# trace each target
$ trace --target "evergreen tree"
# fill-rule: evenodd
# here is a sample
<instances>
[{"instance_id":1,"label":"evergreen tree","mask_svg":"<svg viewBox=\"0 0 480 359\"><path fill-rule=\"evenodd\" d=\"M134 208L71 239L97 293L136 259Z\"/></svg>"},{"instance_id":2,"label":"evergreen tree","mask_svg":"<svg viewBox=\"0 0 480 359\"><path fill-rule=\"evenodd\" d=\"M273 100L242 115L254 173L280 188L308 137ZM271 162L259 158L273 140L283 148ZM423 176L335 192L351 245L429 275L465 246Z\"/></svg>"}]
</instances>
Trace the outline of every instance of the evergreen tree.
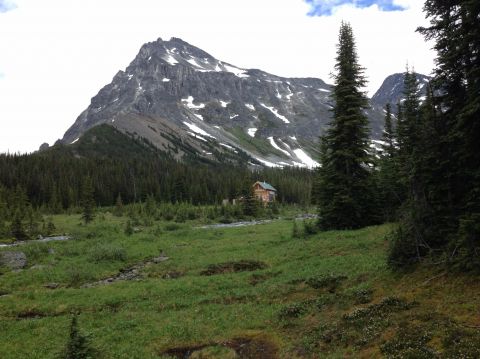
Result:
<instances>
[{"instance_id":1,"label":"evergreen tree","mask_svg":"<svg viewBox=\"0 0 480 359\"><path fill-rule=\"evenodd\" d=\"M119 192L116 201L114 212L114 215L120 217L123 215L123 211L124 211L122 198L120 193Z\"/></svg>"},{"instance_id":2,"label":"evergreen tree","mask_svg":"<svg viewBox=\"0 0 480 359\"><path fill-rule=\"evenodd\" d=\"M375 222L375 201L372 193L371 172L369 167L372 161L368 153L369 136L368 121L364 111L368 106L368 100L366 95L362 90L366 83L364 75L364 70L358 63L356 47L351 26L347 23L341 23L334 78L335 84L333 95L335 105L333 110L333 119L328 130L321 140L321 161L322 167L319 171L315 188L319 211L319 226L323 229L337 229L358 228Z\"/></svg>"},{"instance_id":3,"label":"evergreen tree","mask_svg":"<svg viewBox=\"0 0 480 359\"><path fill-rule=\"evenodd\" d=\"M385 118L384 129L382 137L382 155L392 159L395 155L396 149L396 141L395 134L393 126L393 122L391 108L391 104L387 103L385 110L386 113Z\"/></svg>"},{"instance_id":4,"label":"evergreen tree","mask_svg":"<svg viewBox=\"0 0 480 359\"><path fill-rule=\"evenodd\" d=\"M424 176L425 170L423 159L426 151L425 142L424 122L421 117L419 88L417 78L414 72L407 69L404 78L404 88L403 95L404 99L397 126L398 130L399 156L398 160L399 170L399 176L402 180L406 190L406 200L403 207L400 229L394 234L389 260L392 265L415 263L430 250L426 234L426 226L428 222L428 203L425 193L425 180Z\"/></svg>"},{"instance_id":5,"label":"evergreen tree","mask_svg":"<svg viewBox=\"0 0 480 359\"><path fill-rule=\"evenodd\" d=\"M82 188L82 198L81 202L82 210L82 218L86 224L94 220L95 214L95 207L94 192L93 185L91 179L87 177L84 180Z\"/></svg>"},{"instance_id":6,"label":"evergreen tree","mask_svg":"<svg viewBox=\"0 0 480 359\"><path fill-rule=\"evenodd\" d=\"M448 256L462 267L472 269L471 263L477 263L476 270L480 270L479 262L480 254L480 237L475 226L469 224L480 215L480 95L480 31L479 27L480 3L474 0L458 1L454 3L431 1L425 2L425 10L431 21L431 27L419 29L427 38L436 40L437 60L437 67L433 84L436 91L436 104L441 110L439 114L440 121L437 130L447 157L438 159L437 172L442 171L444 184L436 182L432 189L435 214L442 221L438 225L438 234L444 238L452 238Z\"/></svg>"},{"instance_id":7,"label":"evergreen tree","mask_svg":"<svg viewBox=\"0 0 480 359\"><path fill-rule=\"evenodd\" d=\"M10 232L13 237L17 240L24 240L28 239L28 236L25 230L23 222L24 214L21 209L17 209L13 217L10 228Z\"/></svg>"},{"instance_id":8,"label":"evergreen tree","mask_svg":"<svg viewBox=\"0 0 480 359\"><path fill-rule=\"evenodd\" d=\"M480 270L480 231L475 223L480 216L480 124L480 56L480 28L477 23L480 13L480 2L472 0L449 2L434 0L426 0L424 9L431 22L429 27L418 29L427 39L436 41L435 46L437 53L435 76L432 81L433 91L429 91L427 100L417 115L421 118L421 126L411 129L412 133L404 132L404 139L413 140L414 146L403 146L402 161L408 170L409 200L405 206L405 214L399 229L402 235L396 237L390 259L401 265L411 263L413 254L416 261L427 253L446 253L445 258L462 268Z\"/></svg>"},{"instance_id":9,"label":"evergreen tree","mask_svg":"<svg viewBox=\"0 0 480 359\"><path fill-rule=\"evenodd\" d=\"M95 350L92 349L89 342L88 337L81 334L78 328L78 321L77 314L74 314L71 321L68 341L65 348L58 357L60 359L91 359L96 358Z\"/></svg>"},{"instance_id":10,"label":"evergreen tree","mask_svg":"<svg viewBox=\"0 0 480 359\"><path fill-rule=\"evenodd\" d=\"M259 200L255 196L253 187L251 187L249 191L247 196L243 198L243 214L246 216L256 217L258 214L260 208L260 204Z\"/></svg>"},{"instance_id":11,"label":"evergreen tree","mask_svg":"<svg viewBox=\"0 0 480 359\"><path fill-rule=\"evenodd\" d=\"M293 222L292 231L292 238L297 239L301 237L301 234L297 224L297 222L294 218Z\"/></svg>"},{"instance_id":12,"label":"evergreen tree","mask_svg":"<svg viewBox=\"0 0 480 359\"><path fill-rule=\"evenodd\" d=\"M148 195L145 202L145 214L149 217L154 217L156 213L157 204L153 195Z\"/></svg>"},{"instance_id":13,"label":"evergreen tree","mask_svg":"<svg viewBox=\"0 0 480 359\"><path fill-rule=\"evenodd\" d=\"M379 206L381 209L383 221L394 221L396 218L396 213L404 199L404 190L399 179L398 159L397 152L398 152L396 134L393 125L393 116L391 112L391 105L388 103L385 109L386 113L385 118L385 125L382 140L382 151L378 163L377 180L379 197Z\"/></svg>"}]
</instances>

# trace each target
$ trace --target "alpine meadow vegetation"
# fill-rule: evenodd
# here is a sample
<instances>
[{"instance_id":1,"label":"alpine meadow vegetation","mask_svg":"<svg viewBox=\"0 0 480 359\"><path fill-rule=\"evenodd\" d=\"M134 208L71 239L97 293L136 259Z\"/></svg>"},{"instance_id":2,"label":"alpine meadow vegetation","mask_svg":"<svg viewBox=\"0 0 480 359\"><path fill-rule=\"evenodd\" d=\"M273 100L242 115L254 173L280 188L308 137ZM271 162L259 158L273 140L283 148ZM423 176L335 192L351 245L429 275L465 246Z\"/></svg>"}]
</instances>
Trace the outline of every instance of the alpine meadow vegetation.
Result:
<instances>
[{"instance_id":1,"label":"alpine meadow vegetation","mask_svg":"<svg viewBox=\"0 0 480 359\"><path fill-rule=\"evenodd\" d=\"M478 310L480 303L480 49L479 0L426 0L423 8L430 25L418 28L419 35L432 42L437 55L433 76L422 89L414 69L407 66L403 76L401 101L385 104L384 131L372 139L368 119L369 100L365 92L367 69L361 67L352 25L344 21L340 24L333 79L331 121L318 142L319 168L268 168L249 162L246 152L237 154L247 161L235 163L215 152L216 162L188 153L181 161L174 151L163 152L144 139L103 124L90 129L70 146L61 143L32 154L0 154L0 359L33 358L226 359L357 358L480 358L480 332ZM253 189L255 181L268 182L276 188L276 201L262 203ZM259 140L237 127L249 144ZM275 195L259 187L259 191L271 200Z\"/></svg>"}]
</instances>

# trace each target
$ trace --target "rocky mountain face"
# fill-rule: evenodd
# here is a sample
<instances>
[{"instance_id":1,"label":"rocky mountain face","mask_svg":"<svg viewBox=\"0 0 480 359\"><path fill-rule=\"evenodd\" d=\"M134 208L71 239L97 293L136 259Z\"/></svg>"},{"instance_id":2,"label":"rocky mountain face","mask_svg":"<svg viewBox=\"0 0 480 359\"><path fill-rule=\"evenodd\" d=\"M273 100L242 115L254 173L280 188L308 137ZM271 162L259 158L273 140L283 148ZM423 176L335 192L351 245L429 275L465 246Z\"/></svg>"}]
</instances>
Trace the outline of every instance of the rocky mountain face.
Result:
<instances>
[{"instance_id":1,"label":"rocky mountain face","mask_svg":"<svg viewBox=\"0 0 480 359\"><path fill-rule=\"evenodd\" d=\"M67 144L74 143L87 130L100 124L109 124L126 133L146 139L156 147L180 159L187 154L207 160L230 159L234 161L248 161L251 165L313 167L317 165L318 138L328 126L331 118L331 86L317 78L284 78L254 69L243 69L219 60L207 53L177 38L167 41L160 39L142 46L139 53L126 70L117 72L111 83L102 88L65 134L62 142ZM383 110L380 105L366 111L371 123L372 137L379 137L383 126ZM389 94L377 95L379 103Z\"/></svg>"},{"instance_id":2,"label":"rocky mountain face","mask_svg":"<svg viewBox=\"0 0 480 359\"><path fill-rule=\"evenodd\" d=\"M401 101L403 97L404 85L404 81L405 73L397 73L387 77L381 86L374 95L371 100L371 104L376 108L384 108L388 102L391 104L394 111L395 111L395 106ZM430 82L430 77L421 74L417 74L417 79L418 79L421 98L422 100L426 95L426 85Z\"/></svg>"}]
</instances>

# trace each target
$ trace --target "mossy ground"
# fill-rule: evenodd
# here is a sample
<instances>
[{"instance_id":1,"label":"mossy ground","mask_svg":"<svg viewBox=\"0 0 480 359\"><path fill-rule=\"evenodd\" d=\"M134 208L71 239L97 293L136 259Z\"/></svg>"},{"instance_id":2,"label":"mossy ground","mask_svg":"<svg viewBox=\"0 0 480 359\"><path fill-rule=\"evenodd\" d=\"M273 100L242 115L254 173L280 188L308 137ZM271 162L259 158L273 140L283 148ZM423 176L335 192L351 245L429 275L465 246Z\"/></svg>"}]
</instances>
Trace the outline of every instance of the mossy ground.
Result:
<instances>
[{"instance_id":1,"label":"mossy ground","mask_svg":"<svg viewBox=\"0 0 480 359\"><path fill-rule=\"evenodd\" d=\"M0 316L0 358L52 358L66 343L72 311L79 312L79 325L82 331L91 335L91 341L104 358L166 358L178 348L201 348L192 358L222 357L259 358L262 351L274 358L433 358L479 358L480 288L478 277L442 274L442 268L424 266L411 273L394 274L386 266L387 234L391 229L390 224L354 231L323 232L305 239L291 238L292 222L284 220L248 227L217 229L197 229L195 223L183 223L168 231L167 222L155 222L130 236L124 233L127 218L113 216L107 213L97 218L92 224L82 226L79 215L53 217L58 232L70 233L76 239L69 242L34 243L13 249L26 251L29 267L17 273L3 269L0 280ZM149 264L141 270L142 279L85 288L81 286L116 274L121 270L150 260L162 253L170 260ZM260 266L238 271L229 270L206 276L202 272L224 263L261 263ZM254 349L235 352L235 344L244 341L256 344L245 347ZM57 290L43 287L49 283L58 283Z\"/></svg>"}]
</instances>

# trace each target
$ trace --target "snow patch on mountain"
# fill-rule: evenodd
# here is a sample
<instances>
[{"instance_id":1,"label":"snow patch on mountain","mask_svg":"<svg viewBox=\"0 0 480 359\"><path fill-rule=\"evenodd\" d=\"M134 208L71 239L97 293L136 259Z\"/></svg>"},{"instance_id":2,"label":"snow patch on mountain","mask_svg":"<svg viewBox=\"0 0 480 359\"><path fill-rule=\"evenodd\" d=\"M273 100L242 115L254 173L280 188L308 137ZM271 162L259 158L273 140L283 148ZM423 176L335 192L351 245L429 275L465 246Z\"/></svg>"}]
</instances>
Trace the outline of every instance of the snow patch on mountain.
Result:
<instances>
[{"instance_id":1,"label":"snow patch on mountain","mask_svg":"<svg viewBox=\"0 0 480 359\"><path fill-rule=\"evenodd\" d=\"M291 157L291 154L287 151L279 147L275 141L273 137L273 136L269 137L268 138L268 139L271 145L276 149L282 152L288 156Z\"/></svg>"},{"instance_id":2,"label":"snow patch on mountain","mask_svg":"<svg viewBox=\"0 0 480 359\"><path fill-rule=\"evenodd\" d=\"M291 122L284 116L279 114L277 109L273 108L275 107L270 107L262 103L260 103L261 105L272 112L277 118L281 119L284 123L288 124Z\"/></svg>"},{"instance_id":3,"label":"snow patch on mountain","mask_svg":"<svg viewBox=\"0 0 480 359\"><path fill-rule=\"evenodd\" d=\"M179 63L178 62L171 54L166 55L168 56L163 57L163 61L164 60L171 65L174 66Z\"/></svg>"},{"instance_id":4,"label":"snow patch on mountain","mask_svg":"<svg viewBox=\"0 0 480 359\"><path fill-rule=\"evenodd\" d=\"M299 149L301 148L293 150L293 151L296 155L302 162L305 165L309 168L314 168L319 166L319 163L315 161L301 149Z\"/></svg>"},{"instance_id":5,"label":"snow patch on mountain","mask_svg":"<svg viewBox=\"0 0 480 359\"><path fill-rule=\"evenodd\" d=\"M201 136L193 132L187 131L188 134L193 137L197 139L199 139L205 142L208 142L208 140Z\"/></svg>"},{"instance_id":6,"label":"snow patch on mountain","mask_svg":"<svg viewBox=\"0 0 480 359\"><path fill-rule=\"evenodd\" d=\"M201 109L205 108L205 104L201 103L198 105L193 104L194 99L193 96L189 96L188 98L180 100L190 109Z\"/></svg>"},{"instance_id":7,"label":"snow patch on mountain","mask_svg":"<svg viewBox=\"0 0 480 359\"><path fill-rule=\"evenodd\" d=\"M246 70L235 67L225 63L221 63L224 68L226 72L228 72L232 73L236 76L240 78L246 78L251 77L245 73L247 73L247 71Z\"/></svg>"},{"instance_id":8,"label":"snow patch on mountain","mask_svg":"<svg viewBox=\"0 0 480 359\"><path fill-rule=\"evenodd\" d=\"M263 164L268 167L272 167L283 168L283 166L279 164L274 163L258 158L254 158Z\"/></svg>"},{"instance_id":9,"label":"snow patch on mountain","mask_svg":"<svg viewBox=\"0 0 480 359\"><path fill-rule=\"evenodd\" d=\"M252 138L256 136L255 135L258 129L256 128L249 128L248 131L248 135L252 137Z\"/></svg>"},{"instance_id":10,"label":"snow patch on mountain","mask_svg":"<svg viewBox=\"0 0 480 359\"><path fill-rule=\"evenodd\" d=\"M199 135L205 136L208 137L216 139L215 138L215 137L209 134L205 131L200 128L194 124L193 123L183 122L190 130Z\"/></svg>"}]
</instances>

